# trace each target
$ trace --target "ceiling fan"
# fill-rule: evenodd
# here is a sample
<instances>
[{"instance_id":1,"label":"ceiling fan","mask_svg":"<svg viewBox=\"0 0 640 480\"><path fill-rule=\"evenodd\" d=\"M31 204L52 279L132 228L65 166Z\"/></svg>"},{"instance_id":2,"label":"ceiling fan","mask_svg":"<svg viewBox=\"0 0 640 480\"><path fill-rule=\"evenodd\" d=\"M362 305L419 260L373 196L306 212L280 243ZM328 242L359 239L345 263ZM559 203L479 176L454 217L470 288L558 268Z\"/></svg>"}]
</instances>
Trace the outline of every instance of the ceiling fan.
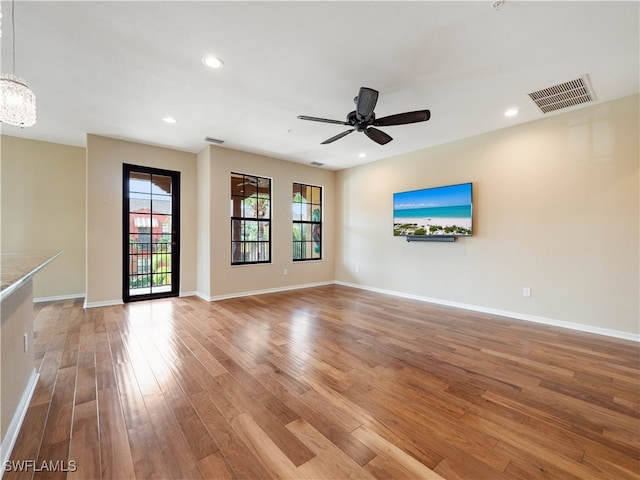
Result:
<instances>
[{"instance_id":1,"label":"ceiling fan","mask_svg":"<svg viewBox=\"0 0 640 480\"><path fill-rule=\"evenodd\" d=\"M374 111L378 98L379 92L373 89L361 86L358 96L354 98L356 109L347 115L347 120L343 121L300 115L298 119L343 125L353 127L320 143L323 144L328 144L346 136L354 131L364 132L370 139L383 146L394 139L384 132L374 127L400 125L421 122L429 120L430 116L430 110L422 110L391 115L376 119Z\"/></svg>"}]
</instances>

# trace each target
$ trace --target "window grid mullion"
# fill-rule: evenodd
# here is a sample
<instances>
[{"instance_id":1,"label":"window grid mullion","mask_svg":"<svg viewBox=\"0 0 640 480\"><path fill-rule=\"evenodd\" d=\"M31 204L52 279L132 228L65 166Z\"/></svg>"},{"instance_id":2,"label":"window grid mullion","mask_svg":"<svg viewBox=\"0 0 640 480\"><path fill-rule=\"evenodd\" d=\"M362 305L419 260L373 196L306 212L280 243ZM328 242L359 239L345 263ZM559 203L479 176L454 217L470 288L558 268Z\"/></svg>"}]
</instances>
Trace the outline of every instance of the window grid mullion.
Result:
<instances>
[{"instance_id":1,"label":"window grid mullion","mask_svg":"<svg viewBox=\"0 0 640 480\"><path fill-rule=\"evenodd\" d=\"M322 221L322 187L294 182L292 190L292 204L293 208L292 215L293 237L292 245L293 249L292 261L322 260L322 237L321 233ZM317 210L319 219L303 219L308 215L312 216ZM310 232L305 232L307 224L310 226ZM296 231L297 231L300 238L296 239ZM317 256L314 253L317 248Z\"/></svg>"},{"instance_id":2,"label":"window grid mullion","mask_svg":"<svg viewBox=\"0 0 640 480\"><path fill-rule=\"evenodd\" d=\"M272 192L271 179L263 177L231 172L231 199L239 202L240 216L232 215L237 209L236 205L232 205L231 226L231 242L232 252L231 265L269 263L271 256L271 200ZM247 201L253 198L255 202L253 209L252 216L247 216ZM240 222L238 238L234 238L234 222ZM260 201L266 202L262 207L265 211L264 217L259 217ZM262 240L259 234L268 228L268 240ZM250 232L247 222L252 222L251 227L255 228L255 232ZM255 235L255 239L248 239L251 233ZM247 186L255 186L255 193L252 188ZM241 184L233 184L239 180ZM267 255L262 255L264 250Z\"/></svg>"}]
</instances>

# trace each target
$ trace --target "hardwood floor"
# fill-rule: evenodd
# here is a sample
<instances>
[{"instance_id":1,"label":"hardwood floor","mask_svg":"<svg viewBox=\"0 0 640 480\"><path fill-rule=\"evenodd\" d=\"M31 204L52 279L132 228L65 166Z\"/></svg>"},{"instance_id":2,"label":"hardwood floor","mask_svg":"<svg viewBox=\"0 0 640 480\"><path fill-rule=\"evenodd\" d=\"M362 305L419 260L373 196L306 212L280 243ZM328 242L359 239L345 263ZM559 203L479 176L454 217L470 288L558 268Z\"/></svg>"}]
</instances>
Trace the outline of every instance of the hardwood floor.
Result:
<instances>
[{"instance_id":1,"label":"hardwood floor","mask_svg":"<svg viewBox=\"0 0 640 480\"><path fill-rule=\"evenodd\" d=\"M480 314L335 285L207 303L194 296L83 310L81 300L35 304L35 346L40 379L11 458L13 462L32 460L24 472L5 472L5 479L57 478L82 479L180 478L231 479L619 479L640 478L640 357L637 343Z\"/></svg>"}]
</instances>

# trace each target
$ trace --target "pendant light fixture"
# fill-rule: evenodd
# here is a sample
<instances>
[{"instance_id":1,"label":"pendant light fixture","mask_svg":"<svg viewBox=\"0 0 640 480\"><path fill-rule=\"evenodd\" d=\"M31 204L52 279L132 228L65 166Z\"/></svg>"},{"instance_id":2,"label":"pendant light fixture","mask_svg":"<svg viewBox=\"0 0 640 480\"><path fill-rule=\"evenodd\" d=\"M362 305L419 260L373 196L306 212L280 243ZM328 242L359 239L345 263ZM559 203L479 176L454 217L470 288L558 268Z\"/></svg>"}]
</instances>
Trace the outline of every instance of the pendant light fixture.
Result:
<instances>
[{"instance_id":1,"label":"pendant light fixture","mask_svg":"<svg viewBox=\"0 0 640 480\"><path fill-rule=\"evenodd\" d=\"M0 123L23 127L28 127L33 126L36 122L36 100L35 95L23 79L15 75L15 18L14 14L15 0L12 0L12 10L11 14L12 28L12 46L13 74L0 74Z\"/></svg>"}]
</instances>

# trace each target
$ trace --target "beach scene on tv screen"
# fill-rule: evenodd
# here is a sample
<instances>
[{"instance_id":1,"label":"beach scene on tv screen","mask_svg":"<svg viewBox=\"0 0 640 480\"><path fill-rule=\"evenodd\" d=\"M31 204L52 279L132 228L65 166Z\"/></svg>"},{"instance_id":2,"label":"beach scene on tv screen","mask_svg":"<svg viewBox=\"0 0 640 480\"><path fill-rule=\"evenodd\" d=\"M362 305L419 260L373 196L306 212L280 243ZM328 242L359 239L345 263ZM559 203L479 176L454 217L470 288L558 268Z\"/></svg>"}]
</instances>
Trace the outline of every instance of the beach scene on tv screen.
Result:
<instances>
[{"instance_id":1,"label":"beach scene on tv screen","mask_svg":"<svg viewBox=\"0 0 640 480\"><path fill-rule=\"evenodd\" d=\"M444 235L467 236L472 235L472 204L471 183L432 188L398 193L394 193L394 236L421 235Z\"/></svg>"}]
</instances>

